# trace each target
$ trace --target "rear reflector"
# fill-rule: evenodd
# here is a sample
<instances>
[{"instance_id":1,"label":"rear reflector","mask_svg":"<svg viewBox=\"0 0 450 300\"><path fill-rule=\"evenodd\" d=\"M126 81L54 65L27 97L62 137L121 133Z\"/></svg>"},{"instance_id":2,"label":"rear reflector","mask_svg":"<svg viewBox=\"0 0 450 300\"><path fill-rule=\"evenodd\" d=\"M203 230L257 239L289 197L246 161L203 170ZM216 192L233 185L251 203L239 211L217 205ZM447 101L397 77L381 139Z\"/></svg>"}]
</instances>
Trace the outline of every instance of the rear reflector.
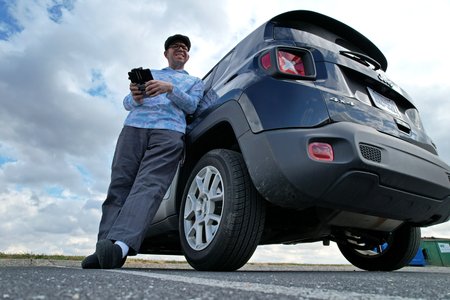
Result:
<instances>
[{"instance_id":1,"label":"rear reflector","mask_svg":"<svg viewBox=\"0 0 450 300\"><path fill-rule=\"evenodd\" d=\"M308 145L308 153L311 158L316 160L323 161L333 161L334 159L334 155L332 146L330 144L318 142L314 142Z\"/></svg>"}]
</instances>

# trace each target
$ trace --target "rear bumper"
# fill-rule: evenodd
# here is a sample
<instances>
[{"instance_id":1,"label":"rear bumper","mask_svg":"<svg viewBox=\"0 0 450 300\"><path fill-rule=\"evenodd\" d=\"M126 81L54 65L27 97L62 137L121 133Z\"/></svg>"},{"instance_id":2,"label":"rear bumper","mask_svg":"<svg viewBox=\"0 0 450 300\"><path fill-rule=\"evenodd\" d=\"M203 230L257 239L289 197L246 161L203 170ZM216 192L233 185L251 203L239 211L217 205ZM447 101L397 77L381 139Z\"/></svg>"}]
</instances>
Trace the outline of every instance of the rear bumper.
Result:
<instances>
[{"instance_id":1,"label":"rear bumper","mask_svg":"<svg viewBox=\"0 0 450 300\"><path fill-rule=\"evenodd\" d=\"M450 218L450 167L436 156L416 146L394 137L388 136L368 127L352 123L341 122L314 129L289 129L269 131L255 134L249 131L239 139L245 160L255 186L264 198L277 205L299 209L315 206L347 211L411 222L421 226L442 223ZM334 162L320 162L310 159L307 152L308 143L318 141L330 143L333 147L335 158Z\"/></svg>"}]
</instances>

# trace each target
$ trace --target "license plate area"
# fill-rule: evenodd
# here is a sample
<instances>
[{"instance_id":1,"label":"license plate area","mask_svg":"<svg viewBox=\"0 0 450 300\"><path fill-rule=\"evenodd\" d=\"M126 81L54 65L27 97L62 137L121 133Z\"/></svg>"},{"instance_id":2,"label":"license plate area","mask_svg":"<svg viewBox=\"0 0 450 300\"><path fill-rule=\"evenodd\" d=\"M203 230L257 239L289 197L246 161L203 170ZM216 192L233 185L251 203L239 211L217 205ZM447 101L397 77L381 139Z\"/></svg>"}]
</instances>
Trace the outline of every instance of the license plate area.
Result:
<instances>
[{"instance_id":1,"label":"license plate area","mask_svg":"<svg viewBox=\"0 0 450 300\"><path fill-rule=\"evenodd\" d=\"M367 88L370 95L376 107L377 107L397 117L400 117L400 113L396 104L394 101L378 93L370 88Z\"/></svg>"}]
</instances>

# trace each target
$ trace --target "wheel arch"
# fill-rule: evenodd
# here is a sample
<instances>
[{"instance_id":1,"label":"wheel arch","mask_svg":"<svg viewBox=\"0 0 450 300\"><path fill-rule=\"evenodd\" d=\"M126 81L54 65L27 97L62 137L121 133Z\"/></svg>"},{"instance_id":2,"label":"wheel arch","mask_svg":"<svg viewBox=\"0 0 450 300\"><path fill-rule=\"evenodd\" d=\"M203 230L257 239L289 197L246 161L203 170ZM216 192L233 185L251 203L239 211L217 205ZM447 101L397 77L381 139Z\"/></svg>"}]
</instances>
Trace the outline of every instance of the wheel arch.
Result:
<instances>
[{"instance_id":1,"label":"wheel arch","mask_svg":"<svg viewBox=\"0 0 450 300\"><path fill-rule=\"evenodd\" d=\"M250 130L247 120L241 107L237 101L233 100L229 100L211 112L186 134L186 153L184 163L180 173L177 191L177 207L180 208L184 188L191 171L204 154L214 149L227 149L242 153L239 143L239 136Z\"/></svg>"}]
</instances>

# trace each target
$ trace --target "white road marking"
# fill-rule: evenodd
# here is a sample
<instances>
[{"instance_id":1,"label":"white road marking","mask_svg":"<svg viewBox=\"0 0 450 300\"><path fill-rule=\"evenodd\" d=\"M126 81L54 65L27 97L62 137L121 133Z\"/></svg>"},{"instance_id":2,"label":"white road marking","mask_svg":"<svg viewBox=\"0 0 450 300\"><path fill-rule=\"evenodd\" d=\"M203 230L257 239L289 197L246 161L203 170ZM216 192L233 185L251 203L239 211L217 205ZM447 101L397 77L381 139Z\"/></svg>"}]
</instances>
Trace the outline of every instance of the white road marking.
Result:
<instances>
[{"instance_id":1,"label":"white road marking","mask_svg":"<svg viewBox=\"0 0 450 300\"><path fill-rule=\"evenodd\" d=\"M289 287L280 285L266 284L247 282L225 281L205 278L174 275L137 271L120 270L109 270L108 271L138 276L184 283L232 289L253 292L259 292L269 294L275 294L289 296L295 296L301 298L330 299L369 299L398 300L413 299L404 297L373 294L368 294L353 292L348 292L332 290L296 287Z\"/></svg>"}]
</instances>

